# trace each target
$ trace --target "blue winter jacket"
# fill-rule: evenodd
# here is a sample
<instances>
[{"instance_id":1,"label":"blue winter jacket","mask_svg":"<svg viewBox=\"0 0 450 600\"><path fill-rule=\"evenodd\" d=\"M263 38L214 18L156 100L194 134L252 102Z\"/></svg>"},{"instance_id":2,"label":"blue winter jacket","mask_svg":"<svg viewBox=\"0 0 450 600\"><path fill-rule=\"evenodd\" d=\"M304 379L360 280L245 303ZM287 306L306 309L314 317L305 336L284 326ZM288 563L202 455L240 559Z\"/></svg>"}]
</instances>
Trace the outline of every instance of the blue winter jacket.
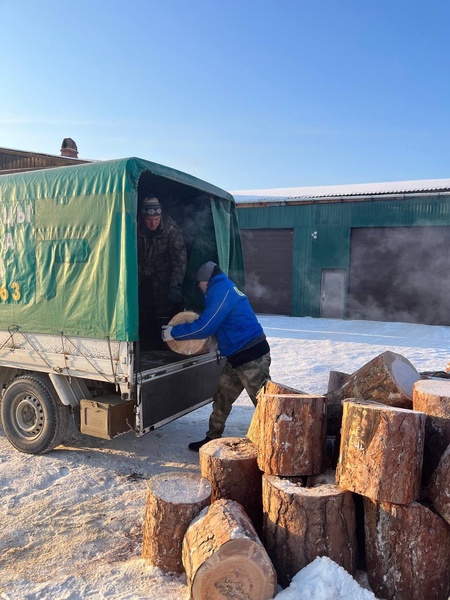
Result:
<instances>
[{"instance_id":1,"label":"blue winter jacket","mask_svg":"<svg viewBox=\"0 0 450 600\"><path fill-rule=\"evenodd\" d=\"M176 340L197 339L203 339L216 334L220 354L225 357L233 355L254 339L264 334L263 330L257 319L248 299L223 272L210 279L205 296L205 309L198 319L193 322L174 326L171 332L172 337Z\"/></svg>"}]
</instances>

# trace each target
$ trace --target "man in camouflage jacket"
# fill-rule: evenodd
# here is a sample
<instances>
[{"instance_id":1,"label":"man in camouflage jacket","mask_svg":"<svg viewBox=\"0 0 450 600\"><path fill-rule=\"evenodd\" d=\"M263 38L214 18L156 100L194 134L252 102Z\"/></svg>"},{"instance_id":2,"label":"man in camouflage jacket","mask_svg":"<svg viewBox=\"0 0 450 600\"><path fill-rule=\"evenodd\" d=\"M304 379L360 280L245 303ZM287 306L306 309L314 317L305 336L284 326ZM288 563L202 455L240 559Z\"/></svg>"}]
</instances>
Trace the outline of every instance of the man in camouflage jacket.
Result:
<instances>
[{"instance_id":1,"label":"man in camouflage jacket","mask_svg":"<svg viewBox=\"0 0 450 600\"><path fill-rule=\"evenodd\" d=\"M164 317L169 318L182 309L182 286L187 264L186 249L180 228L171 217L163 213L157 198L152 197L142 200L138 230L139 301L140 305L140 311L146 313L147 320L152 317Z\"/></svg>"}]
</instances>

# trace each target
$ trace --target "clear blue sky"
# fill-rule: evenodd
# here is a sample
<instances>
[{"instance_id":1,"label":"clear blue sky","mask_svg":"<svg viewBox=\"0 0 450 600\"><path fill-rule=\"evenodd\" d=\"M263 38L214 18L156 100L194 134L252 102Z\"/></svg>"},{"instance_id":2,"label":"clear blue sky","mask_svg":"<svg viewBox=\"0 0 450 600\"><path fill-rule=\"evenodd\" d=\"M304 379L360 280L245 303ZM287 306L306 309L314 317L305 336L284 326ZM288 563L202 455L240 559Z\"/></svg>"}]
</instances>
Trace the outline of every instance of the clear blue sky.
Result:
<instances>
[{"instance_id":1,"label":"clear blue sky","mask_svg":"<svg viewBox=\"0 0 450 600\"><path fill-rule=\"evenodd\" d=\"M229 190L372 182L450 177L450 0L217 0L0 0L0 147L59 154L62 139L69 136L77 142L81 158L102 159L137 156L183 170Z\"/></svg>"}]
</instances>

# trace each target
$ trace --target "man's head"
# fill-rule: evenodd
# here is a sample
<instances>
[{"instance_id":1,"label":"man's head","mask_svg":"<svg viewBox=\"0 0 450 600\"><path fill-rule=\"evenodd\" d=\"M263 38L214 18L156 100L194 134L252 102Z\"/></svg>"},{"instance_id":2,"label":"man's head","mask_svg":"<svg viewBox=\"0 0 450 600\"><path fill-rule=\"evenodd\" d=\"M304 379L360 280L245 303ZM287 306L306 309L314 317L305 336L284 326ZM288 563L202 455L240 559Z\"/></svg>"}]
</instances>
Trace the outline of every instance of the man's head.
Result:
<instances>
[{"instance_id":1,"label":"man's head","mask_svg":"<svg viewBox=\"0 0 450 600\"><path fill-rule=\"evenodd\" d=\"M161 220L162 210L159 201L156 197L148 197L143 199L141 206L141 215L145 225L150 231L154 231L159 227Z\"/></svg>"},{"instance_id":2,"label":"man's head","mask_svg":"<svg viewBox=\"0 0 450 600\"><path fill-rule=\"evenodd\" d=\"M216 263L212 261L208 261L200 266L197 272L197 276L196 277L198 285L204 295L205 293L209 282L212 277L222 272L220 268Z\"/></svg>"}]
</instances>

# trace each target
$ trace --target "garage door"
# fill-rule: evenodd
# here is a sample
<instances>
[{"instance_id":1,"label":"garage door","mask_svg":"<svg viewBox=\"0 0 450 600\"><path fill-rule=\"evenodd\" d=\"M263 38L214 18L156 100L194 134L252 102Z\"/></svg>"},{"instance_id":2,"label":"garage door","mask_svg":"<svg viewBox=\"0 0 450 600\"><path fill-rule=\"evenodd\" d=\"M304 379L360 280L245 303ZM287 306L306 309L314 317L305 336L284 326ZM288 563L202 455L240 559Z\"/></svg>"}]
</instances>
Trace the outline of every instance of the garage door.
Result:
<instances>
[{"instance_id":1,"label":"garage door","mask_svg":"<svg viewBox=\"0 0 450 600\"><path fill-rule=\"evenodd\" d=\"M293 252L293 245L294 233L293 229L243 229L241 233L244 257L246 282L246 293L256 313L291 315Z\"/></svg>"},{"instance_id":2,"label":"garage door","mask_svg":"<svg viewBox=\"0 0 450 600\"><path fill-rule=\"evenodd\" d=\"M450 227L446 226L426 227L352 228L348 301L348 317L375 320L407 322L440 325L450 325L450 280L448 273L450 262Z\"/></svg>"}]
</instances>

